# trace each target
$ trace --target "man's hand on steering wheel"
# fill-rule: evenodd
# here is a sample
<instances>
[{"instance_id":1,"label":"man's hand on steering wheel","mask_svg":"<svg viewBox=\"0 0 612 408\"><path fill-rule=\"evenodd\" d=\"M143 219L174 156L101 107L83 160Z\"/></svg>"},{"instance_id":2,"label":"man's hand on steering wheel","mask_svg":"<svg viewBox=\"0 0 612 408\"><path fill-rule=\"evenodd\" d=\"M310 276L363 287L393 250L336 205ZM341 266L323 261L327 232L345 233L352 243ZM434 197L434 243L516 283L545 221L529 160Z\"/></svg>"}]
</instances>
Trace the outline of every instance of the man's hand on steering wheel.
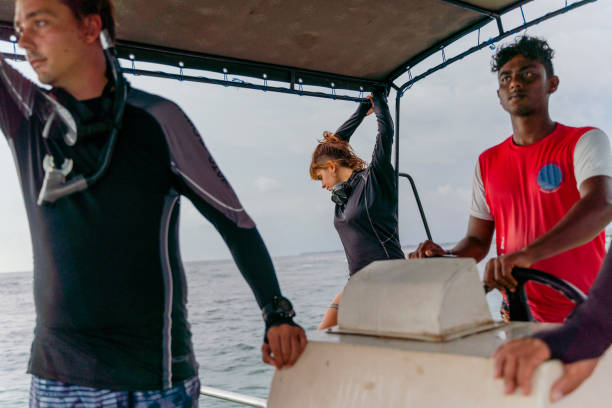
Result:
<instances>
[{"instance_id":1,"label":"man's hand on steering wheel","mask_svg":"<svg viewBox=\"0 0 612 408\"><path fill-rule=\"evenodd\" d=\"M535 262L530 255L527 250L523 249L516 252L490 259L487 264L484 275L483 283L491 289L495 288L501 291L506 290L514 292L518 283L512 274L512 269L515 267L529 268Z\"/></svg>"}]
</instances>

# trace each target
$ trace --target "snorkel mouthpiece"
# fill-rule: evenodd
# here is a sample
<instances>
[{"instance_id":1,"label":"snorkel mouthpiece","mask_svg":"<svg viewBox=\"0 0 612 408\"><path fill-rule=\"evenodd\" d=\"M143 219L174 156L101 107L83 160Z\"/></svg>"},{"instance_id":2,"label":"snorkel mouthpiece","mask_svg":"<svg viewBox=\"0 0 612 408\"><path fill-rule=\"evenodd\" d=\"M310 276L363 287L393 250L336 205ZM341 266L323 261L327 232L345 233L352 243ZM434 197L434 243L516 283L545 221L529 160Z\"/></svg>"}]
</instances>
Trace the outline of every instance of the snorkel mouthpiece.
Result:
<instances>
[{"instance_id":1,"label":"snorkel mouthpiece","mask_svg":"<svg viewBox=\"0 0 612 408\"><path fill-rule=\"evenodd\" d=\"M56 168L54 162L53 156L49 155L45 155L43 162L43 167L45 171L45 175L42 187L40 191L37 203L40 207L44 202L52 203L62 197L87 188L87 182L82 176L78 176L66 183L66 176L71 172L74 162L70 159L65 159L61 168Z\"/></svg>"}]
</instances>

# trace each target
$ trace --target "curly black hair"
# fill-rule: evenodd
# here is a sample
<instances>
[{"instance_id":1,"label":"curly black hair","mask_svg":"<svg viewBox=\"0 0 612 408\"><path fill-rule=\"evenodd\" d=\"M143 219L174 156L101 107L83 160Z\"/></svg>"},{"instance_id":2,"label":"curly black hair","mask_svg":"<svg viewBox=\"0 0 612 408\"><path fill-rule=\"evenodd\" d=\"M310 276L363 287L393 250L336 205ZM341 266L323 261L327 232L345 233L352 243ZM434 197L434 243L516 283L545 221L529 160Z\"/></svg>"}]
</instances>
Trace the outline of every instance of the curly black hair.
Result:
<instances>
[{"instance_id":1,"label":"curly black hair","mask_svg":"<svg viewBox=\"0 0 612 408\"><path fill-rule=\"evenodd\" d=\"M525 36L520 36L513 43L500 47L492 58L491 67L492 72L497 72L511 59L519 55L531 60L537 61L543 64L548 75L550 76L554 75L554 71L552 63L554 52L546 41L535 37Z\"/></svg>"}]
</instances>

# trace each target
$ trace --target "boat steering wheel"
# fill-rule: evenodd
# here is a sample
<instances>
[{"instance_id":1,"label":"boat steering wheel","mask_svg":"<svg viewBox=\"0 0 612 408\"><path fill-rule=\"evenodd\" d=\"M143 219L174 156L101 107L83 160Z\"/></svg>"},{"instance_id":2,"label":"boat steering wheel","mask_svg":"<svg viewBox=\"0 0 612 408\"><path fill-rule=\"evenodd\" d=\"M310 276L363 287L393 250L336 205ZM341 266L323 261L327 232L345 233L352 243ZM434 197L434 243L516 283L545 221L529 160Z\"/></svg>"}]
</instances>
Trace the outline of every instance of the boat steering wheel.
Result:
<instances>
[{"instance_id":1,"label":"boat steering wheel","mask_svg":"<svg viewBox=\"0 0 612 408\"><path fill-rule=\"evenodd\" d=\"M535 269L515 267L512 271L513 276L517 280L518 284L515 292L507 292L507 298L509 306L510 321L535 321L530 312L525 291L525 283L532 281L543 284L559 292L578 306L588 298L582 291L572 284L548 273Z\"/></svg>"}]
</instances>

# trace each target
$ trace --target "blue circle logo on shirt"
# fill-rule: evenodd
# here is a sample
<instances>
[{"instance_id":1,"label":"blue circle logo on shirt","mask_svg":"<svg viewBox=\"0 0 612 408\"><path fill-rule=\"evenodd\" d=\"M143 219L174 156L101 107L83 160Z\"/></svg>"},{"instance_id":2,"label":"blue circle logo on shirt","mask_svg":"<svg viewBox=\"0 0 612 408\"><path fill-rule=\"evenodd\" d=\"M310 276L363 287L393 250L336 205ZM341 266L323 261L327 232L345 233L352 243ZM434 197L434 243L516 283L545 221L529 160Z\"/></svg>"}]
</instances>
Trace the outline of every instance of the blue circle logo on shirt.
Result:
<instances>
[{"instance_id":1,"label":"blue circle logo on shirt","mask_svg":"<svg viewBox=\"0 0 612 408\"><path fill-rule=\"evenodd\" d=\"M548 192L553 192L557 190L560 186L563 180L562 172L558 165L550 163L546 165L539 171L537 179L538 184L543 191Z\"/></svg>"}]
</instances>

